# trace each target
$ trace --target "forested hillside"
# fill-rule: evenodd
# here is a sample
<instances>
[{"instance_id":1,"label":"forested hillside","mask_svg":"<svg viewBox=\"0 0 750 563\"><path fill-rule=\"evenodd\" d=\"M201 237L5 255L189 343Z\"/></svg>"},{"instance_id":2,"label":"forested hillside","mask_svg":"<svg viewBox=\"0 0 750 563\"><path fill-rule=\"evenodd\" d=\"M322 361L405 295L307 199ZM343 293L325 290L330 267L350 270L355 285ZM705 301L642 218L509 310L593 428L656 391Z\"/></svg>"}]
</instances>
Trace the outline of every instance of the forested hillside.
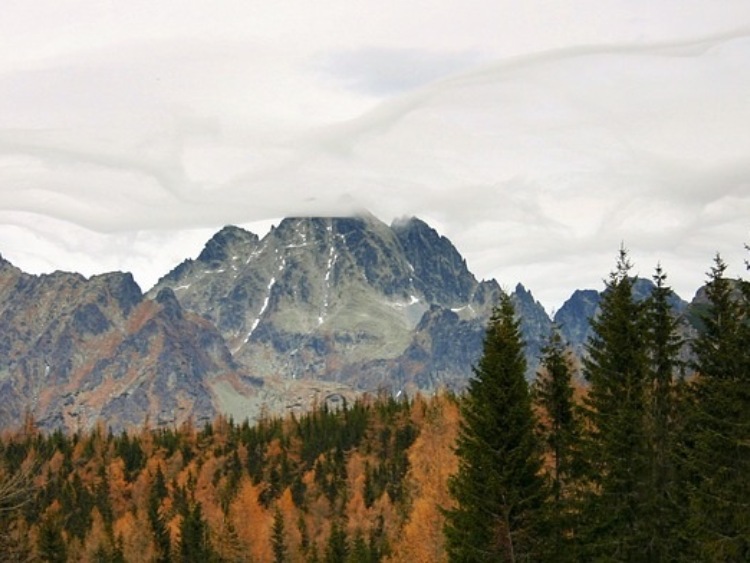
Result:
<instances>
[{"instance_id":1,"label":"forested hillside","mask_svg":"<svg viewBox=\"0 0 750 563\"><path fill-rule=\"evenodd\" d=\"M456 464L451 450L458 420L456 400L446 397L401 401L383 397L363 399L335 412L324 406L300 417L268 418L253 426L222 418L198 430L188 424L176 429L143 430L136 433L113 435L102 428L83 434L40 434L29 419L23 431L5 435L0 443L3 475L28 475L15 483L17 496L8 495L1 528L3 561L367 561L398 560L434 561L444 559L440 507L448 504L446 481Z\"/></svg>"},{"instance_id":2,"label":"forested hillside","mask_svg":"<svg viewBox=\"0 0 750 563\"><path fill-rule=\"evenodd\" d=\"M750 554L750 282L725 278L726 264L717 256L708 278L702 307L695 314L700 333L689 342L690 360L682 354L686 346L665 274L659 266L653 275L654 289L645 299L636 295L628 254L623 248L606 284L582 363L568 347L556 327L541 352L541 367L533 383L526 380L526 351L512 296L503 293L486 329L482 356L465 395L367 396L334 409L326 402L307 413L264 417L252 424L222 417L197 428L192 423L115 433L101 425L81 433L41 432L30 415L19 430L5 433L0 441L0 546L4 561L303 561L307 562L444 561L748 561Z\"/></svg>"},{"instance_id":3,"label":"forested hillside","mask_svg":"<svg viewBox=\"0 0 750 563\"><path fill-rule=\"evenodd\" d=\"M554 329L543 352L541 372L530 390L524 377L525 363L520 329L509 298L504 295L489 324L482 357L460 409L462 422L457 440L458 472L448 480L455 506L446 512L446 550L451 561L646 561L750 561L750 283L725 278L726 264L717 255L705 289L705 306L700 313L701 331L689 344L693 359L683 362L683 336L670 301L672 294L661 266L654 271L654 289L646 299L638 300L627 252L621 249L615 270L609 275L580 371L586 384L579 395L573 385L578 373L575 360Z\"/></svg>"}]
</instances>

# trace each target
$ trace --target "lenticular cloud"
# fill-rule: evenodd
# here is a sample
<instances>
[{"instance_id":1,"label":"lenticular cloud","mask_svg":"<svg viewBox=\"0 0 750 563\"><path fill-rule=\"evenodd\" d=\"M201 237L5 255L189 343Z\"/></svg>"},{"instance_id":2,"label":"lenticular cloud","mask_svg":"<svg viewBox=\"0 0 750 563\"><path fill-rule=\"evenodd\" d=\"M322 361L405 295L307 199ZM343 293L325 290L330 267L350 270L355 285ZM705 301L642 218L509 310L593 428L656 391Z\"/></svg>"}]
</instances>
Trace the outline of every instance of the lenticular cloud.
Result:
<instances>
[{"instance_id":1,"label":"lenticular cloud","mask_svg":"<svg viewBox=\"0 0 750 563\"><path fill-rule=\"evenodd\" d=\"M193 255L169 232L294 215L332 215L365 207L384 220L408 214L436 221L481 277L496 277L509 284L521 280L548 304L558 304L573 288L594 286L609 267L618 245L625 240L647 270L659 260L676 271L672 281L682 291L696 288L713 252L720 250L739 265L750 212L750 168L745 151L750 144L750 32L739 32L677 43L570 47L491 63L387 99L353 120L306 123L264 122L240 112L202 107L202 116L172 100L153 102L125 127L9 130L0 133L0 185L13 187L0 191L0 252L22 267L76 269L79 262L91 269L99 256L103 265L132 270L145 288L172 266L176 255ZM164 231L159 246L128 249L123 232ZM75 249L53 236L71 224ZM102 233L89 237L80 234L81 229Z\"/></svg>"}]
</instances>

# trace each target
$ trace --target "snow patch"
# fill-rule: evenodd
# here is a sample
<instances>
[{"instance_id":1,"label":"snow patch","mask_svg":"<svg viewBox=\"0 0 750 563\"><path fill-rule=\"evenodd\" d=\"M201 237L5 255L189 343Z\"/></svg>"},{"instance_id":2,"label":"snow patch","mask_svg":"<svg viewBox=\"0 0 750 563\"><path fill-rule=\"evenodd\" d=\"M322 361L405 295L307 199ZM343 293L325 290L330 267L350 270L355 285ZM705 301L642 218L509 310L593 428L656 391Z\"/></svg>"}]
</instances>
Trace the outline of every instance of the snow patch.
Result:
<instances>
[{"instance_id":1,"label":"snow patch","mask_svg":"<svg viewBox=\"0 0 750 563\"><path fill-rule=\"evenodd\" d=\"M451 311L455 313L460 313L468 309L472 314L476 314L476 312L473 308L471 304L467 304L467 305L457 308L452 308Z\"/></svg>"},{"instance_id":2,"label":"snow patch","mask_svg":"<svg viewBox=\"0 0 750 563\"><path fill-rule=\"evenodd\" d=\"M318 318L318 326L322 325L327 314L330 301L330 292L331 288L330 286L331 272L337 260L337 255L332 240L329 249L328 258L324 280L325 284L324 289L324 295L322 311ZM330 240L333 231L331 222L327 226L327 231Z\"/></svg>"},{"instance_id":3,"label":"snow patch","mask_svg":"<svg viewBox=\"0 0 750 563\"><path fill-rule=\"evenodd\" d=\"M389 303L390 306L397 309L409 307L414 305L420 303L420 299L414 295L411 295L408 302L393 302Z\"/></svg>"},{"instance_id":4,"label":"snow patch","mask_svg":"<svg viewBox=\"0 0 750 563\"><path fill-rule=\"evenodd\" d=\"M262 250L260 249L252 252L249 256L246 261L246 264L249 264L252 260L256 258L261 254Z\"/></svg>"},{"instance_id":5,"label":"snow patch","mask_svg":"<svg viewBox=\"0 0 750 563\"><path fill-rule=\"evenodd\" d=\"M246 337L243 344L247 344L253 333L256 329L260 321L268 306L270 301L271 291L276 282L276 278L272 277L267 287L267 293L261 308L256 318L252 324L251 328Z\"/></svg>"}]
</instances>

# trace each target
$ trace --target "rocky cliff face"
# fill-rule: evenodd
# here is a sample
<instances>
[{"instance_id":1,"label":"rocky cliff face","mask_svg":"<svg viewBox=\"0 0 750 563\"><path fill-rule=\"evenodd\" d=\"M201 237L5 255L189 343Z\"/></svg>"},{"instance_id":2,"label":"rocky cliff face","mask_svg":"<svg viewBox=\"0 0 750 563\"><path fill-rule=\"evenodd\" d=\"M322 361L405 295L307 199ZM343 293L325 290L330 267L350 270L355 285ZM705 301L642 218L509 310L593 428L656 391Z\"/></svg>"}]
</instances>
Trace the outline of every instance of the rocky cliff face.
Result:
<instances>
[{"instance_id":1,"label":"rocky cliff face","mask_svg":"<svg viewBox=\"0 0 750 563\"><path fill-rule=\"evenodd\" d=\"M558 326L563 337L570 345L578 357L584 353L584 346L591 333L589 319L594 318L597 312L601 298L600 291L590 290L576 290L557 312L554 317L554 322Z\"/></svg>"},{"instance_id":2,"label":"rocky cliff face","mask_svg":"<svg viewBox=\"0 0 750 563\"><path fill-rule=\"evenodd\" d=\"M169 286L183 306L217 325L237 361L261 379L272 377L340 382L360 390L399 390L408 386L464 385L480 352L484 326L500 290L495 282L479 283L469 271L464 260L449 241L419 219L400 220L391 227L368 215L350 218L293 218L285 220L261 240L236 228L225 228L210 241L197 260L184 262L159 282L149 295ZM524 292L519 299L533 318L544 316L543 309ZM450 330L456 330L459 337L449 338Z\"/></svg>"},{"instance_id":3,"label":"rocky cliff face","mask_svg":"<svg viewBox=\"0 0 750 563\"><path fill-rule=\"evenodd\" d=\"M478 282L452 243L418 218L401 220L389 226L369 215L346 218L288 218L263 238L231 225L215 233L198 257L181 262L144 296L130 274L113 273L86 279L77 274L59 272L42 276L27 275L0 257L0 427L16 425L30 411L44 428L86 428L101 420L115 429L143 425L179 424L189 419L199 423L223 412L240 419L253 418L263 411L275 413L305 408L328 397L349 397L364 391L393 392L465 387L481 354L486 323L502 289L495 280ZM528 376L533 376L552 321L524 285L518 284L512 294L527 347ZM582 354L589 331L588 317L595 315L600 298L598 291L577 291L554 318L573 347ZM636 290L641 298L651 290L639 281Z\"/></svg>"},{"instance_id":4,"label":"rocky cliff face","mask_svg":"<svg viewBox=\"0 0 750 563\"><path fill-rule=\"evenodd\" d=\"M30 276L4 262L0 269L0 426L10 426L21 420L26 412L32 413L43 428L66 427L71 429L91 427L100 418L115 429L143 424L147 418L154 423L179 423L190 417L197 419L213 417L216 413L211 386L212 381L238 373L238 369L221 336L212 324L194 314L185 312L169 290L161 291L155 300L145 299L130 274L113 273L86 279L76 274L58 273L42 276Z\"/></svg>"}]
</instances>

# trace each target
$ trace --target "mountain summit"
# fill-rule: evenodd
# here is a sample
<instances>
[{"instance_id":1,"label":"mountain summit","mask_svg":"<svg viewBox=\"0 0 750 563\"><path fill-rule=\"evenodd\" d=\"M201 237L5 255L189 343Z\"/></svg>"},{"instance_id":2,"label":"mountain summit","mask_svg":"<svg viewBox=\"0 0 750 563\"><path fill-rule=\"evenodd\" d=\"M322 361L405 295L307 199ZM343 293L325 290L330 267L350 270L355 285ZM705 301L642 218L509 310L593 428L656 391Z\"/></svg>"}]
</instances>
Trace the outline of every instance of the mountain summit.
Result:
<instances>
[{"instance_id":1,"label":"mountain summit","mask_svg":"<svg viewBox=\"0 0 750 563\"><path fill-rule=\"evenodd\" d=\"M419 219L399 220L390 227L369 214L345 218L287 218L262 239L234 227L226 227L210 240L197 260L187 260L175 268L148 293L152 296L167 287L172 289L183 307L215 323L237 360L256 377L331 381L345 384L359 390L385 389L396 392L410 386L423 387L433 385L463 386L480 351L484 325L500 290L495 282L478 283L451 242ZM455 332L464 336L456 340L446 336Z\"/></svg>"},{"instance_id":2,"label":"mountain summit","mask_svg":"<svg viewBox=\"0 0 750 563\"><path fill-rule=\"evenodd\" d=\"M262 238L237 226L226 226L209 239L198 256L181 262L144 295L129 273L112 273L90 278L61 272L40 276L27 275L0 257L0 427L15 425L29 412L43 428L88 428L101 419L115 430L147 423L157 425L206 420L222 412L241 420L269 412L303 409L322 401L348 399L362 392L407 392L445 387L457 390L464 388L481 353L486 322L502 291L496 280L478 282L453 244L419 218L400 219L389 226L368 213L353 217L301 217L285 219ZM519 283L511 294L527 347L528 376L532 376L552 322L529 290ZM587 315L596 313L598 292L578 292L557 314L573 346L580 351L588 329Z\"/></svg>"}]
</instances>

